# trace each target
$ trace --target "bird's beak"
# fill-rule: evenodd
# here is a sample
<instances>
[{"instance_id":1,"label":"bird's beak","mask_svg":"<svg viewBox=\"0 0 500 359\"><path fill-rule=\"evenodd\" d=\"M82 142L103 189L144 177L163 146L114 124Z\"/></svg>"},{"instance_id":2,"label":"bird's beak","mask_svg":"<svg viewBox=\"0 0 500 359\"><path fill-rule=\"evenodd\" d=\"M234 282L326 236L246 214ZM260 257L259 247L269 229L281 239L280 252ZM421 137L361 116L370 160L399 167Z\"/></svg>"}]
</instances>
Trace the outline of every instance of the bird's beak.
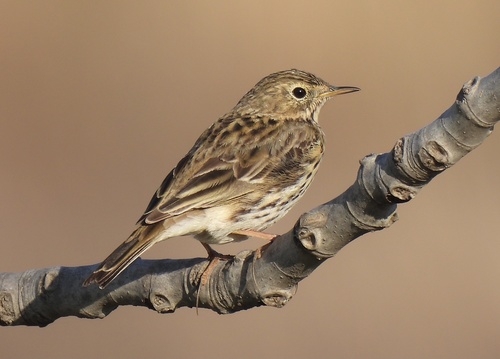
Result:
<instances>
[{"instance_id":1,"label":"bird's beak","mask_svg":"<svg viewBox=\"0 0 500 359\"><path fill-rule=\"evenodd\" d=\"M339 95L354 92L360 91L360 88L355 87L345 86L340 87L330 86L329 90L321 94L320 97L325 97L330 98Z\"/></svg>"}]
</instances>

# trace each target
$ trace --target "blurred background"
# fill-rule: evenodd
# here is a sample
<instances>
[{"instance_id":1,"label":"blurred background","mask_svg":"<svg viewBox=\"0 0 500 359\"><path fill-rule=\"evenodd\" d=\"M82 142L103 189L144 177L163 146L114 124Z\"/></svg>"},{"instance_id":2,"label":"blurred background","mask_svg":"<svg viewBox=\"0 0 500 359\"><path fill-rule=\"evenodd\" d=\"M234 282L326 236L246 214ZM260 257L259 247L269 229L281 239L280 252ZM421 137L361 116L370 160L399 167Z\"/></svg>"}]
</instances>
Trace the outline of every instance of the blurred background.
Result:
<instances>
[{"instance_id":1,"label":"blurred background","mask_svg":"<svg viewBox=\"0 0 500 359\"><path fill-rule=\"evenodd\" d=\"M327 152L317 177L304 199L270 232L283 233L292 227L300 214L338 195L354 181L359 159L369 153L387 152L400 137L430 123L452 104L463 83L477 75L486 76L500 65L500 4L499 0L402 2L393 0L369 1L250 1L203 1L0 1L0 174L1 271L16 272L38 267L87 265L99 262L127 237L158 185L206 127L231 108L259 79L273 72L294 67L311 72L333 84L359 86L363 91L328 102L319 119L327 137ZM263 357L286 358L498 358L500 354L500 245L498 225L500 190L498 186L500 138L495 132L483 145L436 179L412 201L398 208L400 219L392 228L357 239L300 284L297 294L283 309L260 308L225 316L183 308L171 315L160 315L144 308L121 307L103 320L63 318L45 328L16 327L0 329L1 356L7 358L126 358ZM178 238L156 245L145 258L185 258L205 256L202 246L191 238ZM227 254L262 245L262 240L216 248Z\"/></svg>"}]
</instances>

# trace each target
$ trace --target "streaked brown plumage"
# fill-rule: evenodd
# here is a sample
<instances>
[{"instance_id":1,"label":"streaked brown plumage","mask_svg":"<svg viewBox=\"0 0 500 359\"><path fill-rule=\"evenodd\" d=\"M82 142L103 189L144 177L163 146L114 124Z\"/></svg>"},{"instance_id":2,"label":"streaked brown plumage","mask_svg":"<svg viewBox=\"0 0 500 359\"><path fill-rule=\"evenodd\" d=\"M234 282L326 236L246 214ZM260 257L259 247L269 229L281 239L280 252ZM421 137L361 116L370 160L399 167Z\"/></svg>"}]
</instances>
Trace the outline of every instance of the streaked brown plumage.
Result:
<instances>
[{"instance_id":1,"label":"streaked brown plumage","mask_svg":"<svg viewBox=\"0 0 500 359\"><path fill-rule=\"evenodd\" d=\"M302 196L310 184L317 170L324 151L324 135L318 124L319 111L326 100L336 95L360 90L355 87L334 87L311 74L297 70L288 70L269 75L256 84L238 103L233 109L213 124L202 134L188 153L167 176L153 197L131 236L104 260L98 269L84 282L85 286L95 282L103 288L146 250L157 242L176 236L192 235L206 246L212 244L219 244L246 239L249 235L269 238L266 234L260 233L285 215Z\"/></svg>"}]
</instances>

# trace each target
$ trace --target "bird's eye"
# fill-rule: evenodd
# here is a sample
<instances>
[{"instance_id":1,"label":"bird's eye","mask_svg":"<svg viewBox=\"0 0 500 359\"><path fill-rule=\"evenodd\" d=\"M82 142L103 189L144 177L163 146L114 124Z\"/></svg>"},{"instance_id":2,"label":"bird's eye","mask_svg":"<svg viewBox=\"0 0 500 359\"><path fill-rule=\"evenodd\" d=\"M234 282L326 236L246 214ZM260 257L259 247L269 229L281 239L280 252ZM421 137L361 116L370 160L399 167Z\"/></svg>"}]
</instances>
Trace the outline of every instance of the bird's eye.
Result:
<instances>
[{"instance_id":1,"label":"bird's eye","mask_svg":"<svg viewBox=\"0 0 500 359\"><path fill-rule=\"evenodd\" d=\"M296 97L297 99L301 99L305 97L306 95L307 94L305 89L301 87L295 87L292 92L295 98Z\"/></svg>"}]
</instances>

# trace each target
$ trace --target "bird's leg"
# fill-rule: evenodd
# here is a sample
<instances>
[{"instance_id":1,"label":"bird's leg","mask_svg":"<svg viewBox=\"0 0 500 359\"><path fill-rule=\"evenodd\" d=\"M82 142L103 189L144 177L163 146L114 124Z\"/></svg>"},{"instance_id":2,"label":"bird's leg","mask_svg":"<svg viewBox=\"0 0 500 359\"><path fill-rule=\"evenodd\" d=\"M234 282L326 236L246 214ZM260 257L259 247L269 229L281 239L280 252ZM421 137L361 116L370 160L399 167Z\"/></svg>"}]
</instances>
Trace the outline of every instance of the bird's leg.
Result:
<instances>
[{"instance_id":1,"label":"bird's leg","mask_svg":"<svg viewBox=\"0 0 500 359\"><path fill-rule=\"evenodd\" d=\"M207 285L206 284L211 273L216 265L221 259L224 260L228 260L234 257L230 255L225 255L220 253L216 251L207 244L206 243L202 243L208 254L208 258L210 262L209 264L202 274L200 281L201 286Z\"/></svg>"},{"instance_id":2,"label":"bird's leg","mask_svg":"<svg viewBox=\"0 0 500 359\"><path fill-rule=\"evenodd\" d=\"M238 230L240 231L231 232L234 234L263 239L270 241L271 241L277 237L278 235L262 232L251 230Z\"/></svg>"},{"instance_id":3,"label":"bird's leg","mask_svg":"<svg viewBox=\"0 0 500 359\"><path fill-rule=\"evenodd\" d=\"M209 264L203 272L200 279L200 283L196 299L196 311L198 315L198 309L200 290L202 286L205 286L208 281L210 275L217 263L221 260L228 260L234 257L231 255L225 255L220 253L216 251L207 244L205 243L201 243L204 247L208 254Z\"/></svg>"},{"instance_id":4,"label":"bird's leg","mask_svg":"<svg viewBox=\"0 0 500 359\"><path fill-rule=\"evenodd\" d=\"M264 245L265 246L259 247L256 251L256 259L258 259L262 256L262 252L265 248L271 244L274 239L278 237L278 235L262 232L250 230L242 230L238 231L232 232L239 235L242 235L247 236L264 239L269 241L270 242Z\"/></svg>"}]
</instances>

